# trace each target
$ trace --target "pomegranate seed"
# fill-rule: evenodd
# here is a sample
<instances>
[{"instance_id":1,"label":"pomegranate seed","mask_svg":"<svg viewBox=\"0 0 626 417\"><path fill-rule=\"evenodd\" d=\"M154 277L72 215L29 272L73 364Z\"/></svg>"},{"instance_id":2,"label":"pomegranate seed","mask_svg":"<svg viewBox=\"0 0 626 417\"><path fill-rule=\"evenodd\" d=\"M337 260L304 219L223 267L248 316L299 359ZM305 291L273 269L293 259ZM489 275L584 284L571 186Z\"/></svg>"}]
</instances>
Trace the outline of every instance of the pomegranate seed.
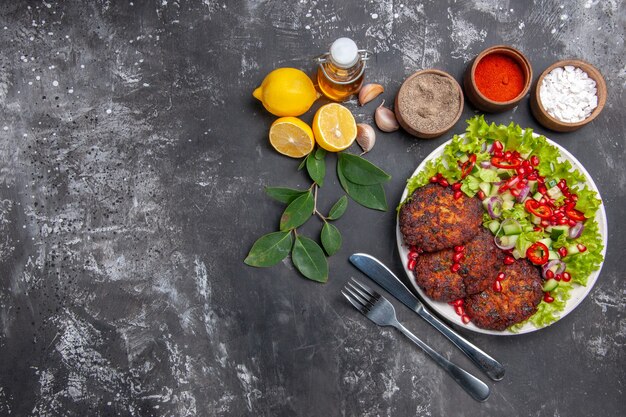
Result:
<instances>
[{"instance_id":1,"label":"pomegranate seed","mask_svg":"<svg viewBox=\"0 0 626 417\"><path fill-rule=\"evenodd\" d=\"M537 173L538 177L537 180L538 184L544 184L545 182L545 178L541 176L540 177Z\"/></svg>"},{"instance_id":2,"label":"pomegranate seed","mask_svg":"<svg viewBox=\"0 0 626 417\"><path fill-rule=\"evenodd\" d=\"M458 299L453 302L455 306L460 306L464 305L464 299L460 298Z\"/></svg>"},{"instance_id":3,"label":"pomegranate seed","mask_svg":"<svg viewBox=\"0 0 626 417\"><path fill-rule=\"evenodd\" d=\"M502 292L502 286L500 281L497 280L493 282L493 287L492 287L494 291L499 293Z\"/></svg>"},{"instance_id":4,"label":"pomegranate seed","mask_svg":"<svg viewBox=\"0 0 626 417\"><path fill-rule=\"evenodd\" d=\"M538 186L538 192L542 194L543 195L545 195L547 191L547 188L543 184Z\"/></svg>"},{"instance_id":5,"label":"pomegranate seed","mask_svg":"<svg viewBox=\"0 0 626 417\"><path fill-rule=\"evenodd\" d=\"M514 197L518 197L520 192L518 189L512 189L514 188L510 189L510 192Z\"/></svg>"},{"instance_id":6,"label":"pomegranate seed","mask_svg":"<svg viewBox=\"0 0 626 417\"><path fill-rule=\"evenodd\" d=\"M557 221L558 220L564 217L565 216L564 213L559 210L558 210L556 211L555 212L554 217Z\"/></svg>"},{"instance_id":7,"label":"pomegranate seed","mask_svg":"<svg viewBox=\"0 0 626 417\"><path fill-rule=\"evenodd\" d=\"M551 303L555 300L554 299L547 291L544 295L543 300L547 303Z\"/></svg>"},{"instance_id":8,"label":"pomegranate seed","mask_svg":"<svg viewBox=\"0 0 626 417\"><path fill-rule=\"evenodd\" d=\"M538 166L540 162L539 158L535 155L534 155L530 157L530 162L532 166Z\"/></svg>"},{"instance_id":9,"label":"pomegranate seed","mask_svg":"<svg viewBox=\"0 0 626 417\"><path fill-rule=\"evenodd\" d=\"M463 252L465 249L465 247L461 245L458 245L454 247L454 251L457 252Z\"/></svg>"},{"instance_id":10,"label":"pomegranate seed","mask_svg":"<svg viewBox=\"0 0 626 417\"><path fill-rule=\"evenodd\" d=\"M424 252L423 248L418 248L416 249L418 253L419 254L425 253Z\"/></svg>"},{"instance_id":11,"label":"pomegranate seed","mask_svg":"<svg viewBox=\"0 0 626 417\"><path fill-rule=\"evenodd\" d=\"M568 272L563 272L562 275L562 279L564 282L568 282L571 281L571 274Z\"/></svg>"},{"instance_id":12,"label":"pomegranate seed","mask_svg":"<svg viewBox=\"0 0 626 417\"><path fill-rule=\"evenodd\" d=\"M511 256L506 256L504 260L504 264L506 265L510 265L514 263L515 262L515 258Z\"/></svg>"},{"instance_id":13,"label":"pomegranate seed","mask_svg":"<svg viewBox=\"0 0 626 417\"><path fill-rule=\"evenodd\" d=\"M463 193L461 192L463 191L455 191L453 197L457 200L461 198Z\"/></svg>"},{"instance_id":14,"label":"pomegranate seed","mask_svg":"<svg viewBox=\"0 0 626 417\"><path fill-rule=\"evenodd\" d=\"M493 155L497 157L501 157L503 156L503 152L501 151L495 151L494 150Z\"/></svg>"},{"instance_id":15,"label":"pomegranate seed","mask_svg":"<svg viewBox=\"0 0 626 417\"><path fill-rule=\"evenodd\" d=\"M523 160L522 162L522 166L527 168L530 167L530 162L527 160Z\"/></svg>"},{"instance_id":16,"label":"pomegranate seed","mask_svg":"<svg viewBox=\"0 0 626 417\"><path fill-rule=\"evenodd\" d=\"M479 199L482 200L484 200L486 198L485 193L481 190L479 190L477 194Z\"/></svg>"},{"instance_id":17,"label":"pomegranate seed","mask_svg":"<svg viewBox=\"0 0 626 417\"><path fill-rule=\"evenodd\" d=\"M558 186L560 189L567 188L567 183L565 179L562 179L558 182Z\"/></svg>"},{"instance_id":18,"label":"pomegranate seed","mask_svg":"<svg viewBox=\"0 0 626 417\"><path fill-rule=\"evenodd\" d=\"M498 274L496 279L499 281L501 281L505 279L505 274L502 272L501 272Z\"/></svg>"},{"instance_id":19,"label":"pomegranate seed","mask_svg":"<svg viewBox=\"0 0 626 417\"><path fill-rule=\"evenodd\" d=\"M502 143L501 142L496 140L492 145L492 151L503 151L504 147Z\"/></svg>"},{"instance_id":20,"label":"pomegranate seed","mask_svg":"<svg viewBox=\"0 0 626 417\"><path fill-rule=\"evenodd\" d=\"M522 166L518 168L517 169L516 171L518 175L523 176L527 173L526 168L523 166Z\"/></svg>"},{"instance_id":21,"label":"pomegranate seed","mask_svg":"<svg viewBox=\"0 0 626 417\"><path fill-rule=\"evenodd\" d=\"M576 221L571 219L569 221L568 219L568 224L570 227L574 227L576 225Z\"/></svg>"},{"instance_id":22,"label":"pomegranate seed","mask_svg":"<svg viewBox=\"0 0 626 417\"><path fill-rule=\"evenodd\" d=\"M464 258L464 254L461 252L455 252L452 258L453 262L458 263Z\"/></svg>"},{"instance_id":23,"label":"pomegranate seed","mask_svg":"<svg viewBox=\"0 0 626 417\"><path fill-rule=\"evenodd\" d=\"M460 189L462 185L462 183L458 182L452 185L452 189L456 191L460 190Z\"/></svg>"},{"instance_id":24,"label":"pomegranate seed","mask_svg":"<svg viewBox=\"0 0 626 417\"><path fill-rule=\"evenodd\" d=\"M413 252L409 252L408 257L410 259L417 259L419 255L417 251L411 251Z\"/></svg>"},{"instance_id":25,"label":"pomegranate seed","mask_svg":"<svg viewBox=\"0 0 626 417\"><path fill-rule=\"evenodd\" d=\"M560 225L564 225L568 224L569 220L566 218L562 218L558 220L558 224Z\"/></svg>"},{"instance_id":26,"label":"pomegranate seed","mask_svg":"<svg viewBox=\"0 0 626 417\"><path fill-rule=\"evenodd\" d=\"M550 279L554 278L554 272L552 270L548 269L545 274L546 278Z\"/></svg>"},{"instance_id":27,"label":"pomegranate seed","mask_svg":"<svg viewBox=\"0 0 626 417\"><path fill-rule=\"evenodd\" d=\"M511 151L506 151L504 154L505 159L509 160L511 159L513 155Z\"/></svg>"},{"instance_id":28,"label":"pomegranate seed","mask_svg":"<svg viewBox=\"0 0 626 417\"><path fill-rule=\"evenodd\" d=\"M451 272L455 273L458 272L461 266L459 263L455 263L450 267Z\"/></svg>"},{"instance_id":29,"label":"pomegranate seed","mask_svg":"<svg viewBox=\"0 0 626 417\"><path fill-rule=\"evenodd\" d=\"M559 248L557 252L558 252L559 256L563 257L562 258L567 256L568 252L566 247L563 247Z\"/></svg>"},{"instance_id":30,"label":"pomegranate seed","mask_svg":"<svg viewBox=\"0 0 626 417\"><path fill-rule=\"evenodd\" d=\"M557 281L561 281L562 279L562 275L560 274L556 274L554 277L555 280Z\"/></svg>"},{"instance_id":31,"label":"pomegranate seed","mask_svg":"<svg viewBox=\"0 0 626 417\"><path fill-rule=\"evenodd\" d=\"M532 181L536 181L538 178L536 174L532 173L527 176L528 180Z\"/></svg>"},{"instance_id":32,"label":"pomegranate seed","mask_svg":"<svg viewBox=\"0 0 626 417\"><path fill-rule=\"evenodd\" d=\"M581 254L587 250L587 247L582 244L577 244L577 248Z\"/></svg>"},{"instance_id":33,"label":"pomegranate seed","mask_svg":"<svg viewBox=\"0 0 626 417\"><path fill-rule=\"evenodd\" d=\"M537 232L542 230L543 229L539 226L534 226L533 229L533 231Z\"/></svg>"},{"instance_id":34,"label":"pomegranate seed","mask_svg":"<svg viewBox=\"0 0 626 417\"><path fill-rule=\"evenodd\" d=\"M417 262L416 259L411 259L408 261L407 268L412 271L415 269L416 263Z\"/></svg>"},{"instance_id":35,"label":"pomegranate seed","mask_svg":"<svg viewBox=\"0 0 626 417\"><path fill-rule=\"evenodd\" d=\"M409 251L412 252L417 252L418 250L418 249L415 245L411 245L409 248Z\"/></svg>"},{"instance_id":36,"label":"pomegranate seed","mask_svg":"<svg viewBox=\"0 0 626 417\"><path fill-rule=\"evenodd\" d=\"M441 185L443 187L448 187L449 185L448 181L444 178L443 177L438 180L439 185Z\"/></svg>"},{"instance_id":37,"label":"pomegranate seed","mask_svg":"<svg viewBox=\"0 0 626 417\"><path fill-rule=\"evenodd\" d=\"M540 223L543 228L545 228L549 226L549 221L548 221L544 219L545 220L540 221L542 222Z\"/></svg>"},{"instance_id":38,"label":"pomegranate seed","mask_svg":"<svg viewBox=\"0 0 626 417\"><path fill-rule=\"evenodd\" d=\"M438 177L436 176L432 176L434 177L431 177L429 181L431 182L429 183L437 183L438 181Z\"/></svg>"},{"instance_id":39,"label":"pomegranate seed","mask_svg":"<svg viewBox=\"0 0 626 417\"><path fill-rule=\"evenodd\" d=\"M470 317L468 315L464 314L465 315L461 316L462 321L464 324L468 324L470 321Z\"/></svg>"},{"instance_id":40,"label":"pomegranate seed","mask_svg":"<svg viewBox=\"0 0 626 417\"><path fill-rule=\"evenodd\" d=\"M578 200L578 196L576 194L572 194L571 193L570 198L573 202L577 202Z\"/></svg>"},{"instance_id":41,"label":"pomegranate seed","mask_svg":"<svg viewBox=\"0 0 626 417\"><path fill-rule=\"evenodd\" d=\"M464 314L464 310L463 306L455 306L454 309L457 315L462 316Z\"/></svg>"},{"instance_id":42,"label":"pomegranate seed","mask_svg":"<svg viewBox=\"0 0 626 417\"><path fill-rule=\"evenodd\" d=\"M511 255L513 251L513 249L506 249L508 250L503 250L504 253L508 255Z\"/></svg>"}]
</instances>

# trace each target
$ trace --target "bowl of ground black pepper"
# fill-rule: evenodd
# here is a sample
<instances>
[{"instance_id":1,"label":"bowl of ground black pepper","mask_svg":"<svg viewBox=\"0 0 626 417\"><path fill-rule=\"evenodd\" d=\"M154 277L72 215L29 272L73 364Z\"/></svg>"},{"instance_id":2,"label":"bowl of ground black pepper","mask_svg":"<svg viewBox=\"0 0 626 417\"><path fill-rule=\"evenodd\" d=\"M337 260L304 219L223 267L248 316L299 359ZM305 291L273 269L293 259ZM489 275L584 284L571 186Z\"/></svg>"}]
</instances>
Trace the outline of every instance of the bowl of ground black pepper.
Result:
<instances>
[{"instance_id":1,"label":"bowl of ground black pepper","mask_svg":"<svg viewBox=\"0 0 626 417\"><path fill-rule=\"evenodd\" d=\"M500 112L508 110L516 106L526 95L530 88L532 80L532 68L527 58L519 51L512 47L504 45L498 45L486 49L479 54L468 66L464 76L464 87L468 100L477 108L486 112Z\"/></svg>"},{"instance_id":2,"label":"bowl of ground black pepper","mask_svg":"<svg viewBox=\"0 0 626 417\"><path fill-rule=\"evenodd\" d=\"M451 129L461 116L464 104L463 94L460 86L450 74L436 69L426 69L414 73L405 80L396 96L395 103L395 112L397 120L404 130L416 137L426 139L434 138L442 135Z\"/></svg>"}]
</instances>

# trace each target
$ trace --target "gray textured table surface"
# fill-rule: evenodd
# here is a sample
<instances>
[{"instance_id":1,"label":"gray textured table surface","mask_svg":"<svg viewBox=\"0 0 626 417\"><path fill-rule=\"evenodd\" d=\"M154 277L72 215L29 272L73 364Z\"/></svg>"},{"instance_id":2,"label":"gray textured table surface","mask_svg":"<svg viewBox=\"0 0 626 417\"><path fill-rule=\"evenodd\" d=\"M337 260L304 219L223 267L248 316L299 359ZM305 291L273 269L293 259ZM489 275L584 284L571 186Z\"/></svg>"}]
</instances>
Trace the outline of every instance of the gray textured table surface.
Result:
<instances>
[{"instance_id":1,"label":"gray textured table surface","mask_svg":"<svg viewBox=\"0 0 626 417\"><path fill-rule=\"evenodd\" d=\"M615 1L576 1L492 2L310 1L173 1L18 2L5 0L0 7L0 415L349 416L611 416L624 415L625 350L624 217L626 177L624 141L625 119L624 2ZM346 34L375 53L366 78L386 85L384 97L391 102L403 79L416 70L431 67L447 70L459 80L468 61L487 46L505 42L526 52L537 75L557 58L578 57L597 65L607 80L609 95L606 109L594 123L570 135L545 132L531 116L527 100L510 112L488 116L488 120L535 128L571 151L588 169L604 197L610 228L607 259L598 282L583 303L570 315L547 329L523 336L493 337L465 332L467 337L503 362L508 370L503 382L491 383L492 397L484 404L475 403L429 359L392 330L377 328L355 312L338 294L347 278L362 276L347 261L356 250L372 253L401 273L394 235L394 211L374 212L351 203L347 215L336 223L345 235L343 249L330 259L331 277L325 286L302 279L288 262L266 270L247 267L242 262L254 239L275 229L282 207L263 194L264 185L306 186L307 178L296 170L299 161L280 156L268 145L267 132L273 118L251 96L251 92L274 67L293 66L313 72L311 57L325 51L332 40ZM424 157L447 138L421 142L402 132L381 135L369 158L394 176L386 188L391 207L398 201L406 179ZM398 315L429 344L477 375L484 376L451 344L401 306ZM342 192L332 171L320 196L322 208L330 205ZM346 103L360 121L371 122L374 103L361 109L354 100ZM474 111L467 105L456 132ZM310 232L320 227L311 220Z\"/></svg>"}]
</instances>

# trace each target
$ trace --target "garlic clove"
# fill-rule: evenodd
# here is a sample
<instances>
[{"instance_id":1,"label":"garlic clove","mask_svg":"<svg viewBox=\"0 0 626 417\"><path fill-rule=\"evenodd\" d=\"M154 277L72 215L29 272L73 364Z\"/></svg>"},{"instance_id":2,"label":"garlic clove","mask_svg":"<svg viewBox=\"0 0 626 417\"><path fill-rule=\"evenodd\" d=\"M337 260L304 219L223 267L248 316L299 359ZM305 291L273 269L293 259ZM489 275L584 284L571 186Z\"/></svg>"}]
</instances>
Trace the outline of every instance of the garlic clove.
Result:
<instances>
[{"instance_id":1,"label":"garlic clove","mask_svg":"<svg viewBox=\"0 0 626 417\"><path fill-rule=\"evenodd\" d=\"M356 140L359 145L363 150L362 155L370 151L374 147L376 139L376 135L374 129L370 125L361 123L357 125L357 135Z\"/></svg>"},{"instance_id":2,"label":"garlic clove","mask_svg":"<svg viewBox=\"0 0 626 417\"><path fill-rule=\"evenodd\" d=\"M395 115L393 111L383 106L384 99L380 106L376 109L375 114L375 118L376 124L381 131L386 132L392 132L398 130L400 126L397 121Z\"/></svg>"},{"instance_id":3,"label":"garlic clove","mask_svg":"<svg viewBox=\"0 0 626 417\"><path fill-rule=\"evenodd\" d=\"M375 98L379 95L385 91L382 85L373 83L364 85L360 90L358 97L361 106L369 102Z\"/></svg>"}]
</instances>

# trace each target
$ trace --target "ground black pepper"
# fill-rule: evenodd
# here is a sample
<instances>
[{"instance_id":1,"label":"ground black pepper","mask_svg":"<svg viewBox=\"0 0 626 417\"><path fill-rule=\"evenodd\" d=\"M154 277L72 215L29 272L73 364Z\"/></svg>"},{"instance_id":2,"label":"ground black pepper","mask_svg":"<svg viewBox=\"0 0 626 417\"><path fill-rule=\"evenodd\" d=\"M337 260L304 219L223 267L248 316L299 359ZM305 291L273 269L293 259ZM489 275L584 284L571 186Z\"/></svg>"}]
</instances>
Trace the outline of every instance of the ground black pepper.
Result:
<instances>
[{"instance_id":1,"label":"ground black pepper","mask_svg":"<svg viewBox=\"0 0 626 417\"><path fill-rule=\"evenodd\" d=\"M414 129L426 133L434 133L447 127L453 122L458 112L461 101L458 89L449 78L435 74L427 73L408 80L399 91L396 111L400 113L403 120Z\"/></svg>"}]
</instances>

